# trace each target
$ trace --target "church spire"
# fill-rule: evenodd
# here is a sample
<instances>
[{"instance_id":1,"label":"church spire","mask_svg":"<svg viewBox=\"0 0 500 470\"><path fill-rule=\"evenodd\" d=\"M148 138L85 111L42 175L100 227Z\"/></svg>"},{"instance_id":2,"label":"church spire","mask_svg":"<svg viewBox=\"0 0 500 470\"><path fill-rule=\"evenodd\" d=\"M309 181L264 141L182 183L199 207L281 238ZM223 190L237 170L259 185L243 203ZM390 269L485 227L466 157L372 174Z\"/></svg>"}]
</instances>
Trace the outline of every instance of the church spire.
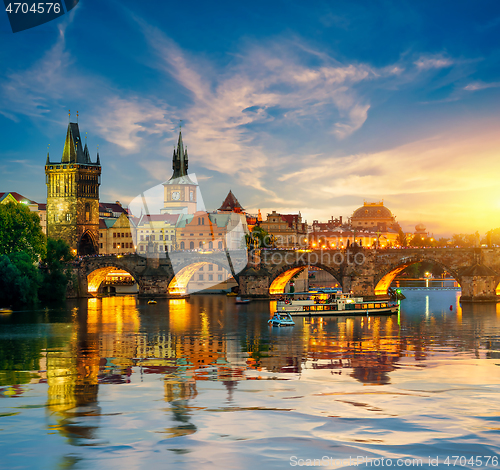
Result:
<instances>
[{"instance_id":1,"label":"church spire","mask_svg":"<svg viewBox=\"0 0 500 470\"><path fill-rule=\"evenodd\" d=\"M183 132L179 131L179 135L177 149L174 149L173 156L173 174L171 179L187 176L188 162L188 158L187 149L184 149L184 146L182 138L182 133Z\"/></svg>"}]
</instances>

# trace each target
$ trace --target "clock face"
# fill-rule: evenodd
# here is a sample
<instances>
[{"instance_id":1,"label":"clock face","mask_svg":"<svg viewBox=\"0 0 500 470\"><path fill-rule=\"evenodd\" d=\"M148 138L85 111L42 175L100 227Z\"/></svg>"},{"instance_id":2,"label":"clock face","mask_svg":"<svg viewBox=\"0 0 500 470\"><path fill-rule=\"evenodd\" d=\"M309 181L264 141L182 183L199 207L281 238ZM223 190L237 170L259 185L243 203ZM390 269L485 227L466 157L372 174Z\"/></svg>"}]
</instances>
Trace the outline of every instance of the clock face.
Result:
<instances>
[{"instance_id":1,"label":"clock face","mask_svg":"<svg viewBox=\"0 0 500 470\"><path fill-rule=\"evenodd\" d=\"M177 201L178 200L180 199L180 192L178 191L173 191L172 194L172 199Z\"/></svg>"}]
</instances>

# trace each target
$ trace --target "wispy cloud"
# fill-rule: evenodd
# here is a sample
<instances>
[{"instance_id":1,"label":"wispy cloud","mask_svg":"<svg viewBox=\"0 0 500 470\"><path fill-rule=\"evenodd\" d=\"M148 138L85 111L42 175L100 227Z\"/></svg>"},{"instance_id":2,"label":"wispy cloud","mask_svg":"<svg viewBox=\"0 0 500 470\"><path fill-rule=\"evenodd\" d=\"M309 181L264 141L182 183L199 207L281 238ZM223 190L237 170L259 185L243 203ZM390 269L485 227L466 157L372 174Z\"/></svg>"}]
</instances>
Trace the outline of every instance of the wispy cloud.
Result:
<instances>
[{"instance_id":1,"label":"wispy cloud","mask_svg":"<svg viewBox=\"0 0 500 470\"><path fill-rule=\"evenodd\" d=\"M492 88L500 87L500 82L494 82L486 83L481 81L477 81L472 83L471 83L464 87L463 89L467 91L476 91L485 89Z\"/></svg>"},{"instance_id":2,"label":"wispy cloud","mask_svg":"<svg viewBox=\"0 0 500 470\"><path fill-rule=\"evenodd\" d=\"M445 68L453 66L456 62L450 58L439 55L433 56L423 56L413 63L420 69L424 70Z\"/></svg>"}]
</instances>

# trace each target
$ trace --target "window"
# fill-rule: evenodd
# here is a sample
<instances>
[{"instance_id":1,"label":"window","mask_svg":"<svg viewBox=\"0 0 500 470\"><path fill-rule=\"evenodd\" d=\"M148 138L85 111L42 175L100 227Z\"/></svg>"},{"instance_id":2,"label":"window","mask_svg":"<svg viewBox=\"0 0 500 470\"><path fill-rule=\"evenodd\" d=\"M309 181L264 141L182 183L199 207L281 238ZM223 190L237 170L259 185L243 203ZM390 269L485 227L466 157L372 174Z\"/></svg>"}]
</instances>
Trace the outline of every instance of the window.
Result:
<instances>
[{"instance_id":1,"label":"window","mask_svg":"<svg viewBox=\"0 0 500 470\"><path fill-rule=\"evenodd\" d=\"M86 221L90 221L91 219L91 210L90 205L91 204L87 203L85 205L85 217Z\"/></svg>"},{"instance_id":2,"label":"window","mask_svg":"<svg viewBox=\"0 0 500 470\"><path fill-rule=\"evenodd\" d=\"M204 275L202 274L200 274L198 278L201 282L202 281L204 280Z\"/></svg>"},{"instance_id":3,"label":"window","mask_svg":"<svg viewBox=\"0 0 500 470\"><path fill-rule=\"evenodd\" d=\"M220 266L218 266L218 271L222 271L222 267Z\"/></svg>"},{"instance_id":4,"label":"window","mask_svg":"<svg viewBox=\"0 0 500 470\"><path fill-rule=\"evenodd\" d=\"M190 249L194 249L194 242L191 241L190 244Z\"/></svg>"},{"instance_id":5,"label":"window","mask_svg":"<svg viewBox=\"0 0 500 470\"><path fill-rule=\"evenodd\" d=\"M151 235L150 238L150 240L154 241L155 239L155 235Z\"/></svg>"},{"instance_id":6,"label":"window","mask_svg":"<svg viewBox=\"0 0 500 470\"><path fill-rule=\"evenodd\" d=\"M103 238L103 234L101 231L99 234L100 239L101 238Z\"/></svg>"},{"instance_id":7,"label":"window","mask_svg":"<svg viewBox=\"0 0 500 470\"><path fill-rule=\"evenodd\" d=\"M67 213L66 216L66 220L68 223L71 219L71 214Z\"/></svg>"},{"instance_id":8,"label":"window","mask_svg":"<svg viewBox=\"0 0 500 470\"><path fill-rule=\"evenodd\" d=\"M204 266L201 266L199 269L199 271L204 271Z\"/></svg>"},{"instance_id":9,"label":"window","mask_svg":"<svg viewBox=\"0 0 500 470\"><path fill-rule=\"evenodd\" d=\"M143 241L144 241L144 235L140 235L140 240Z\"/></svg>"},{"instance_id":10,"label":"window","mask_svg":"<svg viewBox=\"0 0 500 470\"><path fill-rule=\"evenodd\" d=\"M103 243L100 243L100 249L104 248L103 247Z\"/></svg>"},{"instance_id":11,"label":"window","mask_svg":"<svg viewBox=\"0 0 500 470\"><path fill-rule=\"evenodd\" d=\"M159 245L159 251L163 251L163 245Z\"/></svg>"},{"instance_id":12,"label":"window","mask_svg":"<svg viewBox=\"0 0 500 470\"><path fill-rule=\"evenodd\" d=\"M211 273L208 277L209 281L213 281L213 276Z\"/></svg>"},{"instance_id":13,"label":"window","mask_svg":"<svg viewBox=\"0 0 500 470\"><path fill-rule=\"evenodd\" d=\"M117 238L120 238L120 233L117 233Z\"/></svg>"},{"instance_id":14,"label":"window","mask_svg":"<svg viewBox=\"0 0 500 470\"><path fill-rule=\"evenodd\" d=\"M220 273L218 276L218 281L222 281L222 276Z\"/></svg>"},{"instance_id":15,"label":"window","mask_svg":"<svg viewBox=\"0 0 500 470\"><path fill-rule=\"evenodd\" d=\"M113 249L116 249L116 243L113 243Z\"/></svg>"},{"instance_id":16,"label":"window","mask_svg":"<svg viewBox=\"0 0 500 470\"><path fill-rule=\"evenodd\" d=\"M222 241L219 241L218 244L218 249L222 249L223 248L223 244Z\"/></svg>"},{"instance_id":17,"label":"window","mask_svg":"<svg viewBox=\"0 0 500 470\"><path fill-rule=\"evenodd\" d=\"M185 249L185 244L183 240L180 244L180 249L183 250Z\"/></svg>"},{"instance_id":18,"label":"window","mask_svg":"<svg viewBox=\"0 0 500 470\"><path fill-rule=\"evenodd\" d=\"M123 232L121 235L122 238L125 238L125 234Z\"/></svg>"},{"instance_id":19,"label":"window","mask_svg":"<svg viewBox=\"0 0 500 470\"><path fill-rule=\"evenodd\" d=\"M213 250L213 243L211 240L209 243L209 250Z\"/></svg>"},{"instance_id":20,"label":"window","mask_svg":"<svg viewBox=\"0 0 500 470\"><path fill-rule=\"evenodd\" d=\"M159 235L159 240L162 241L163 241L163 235Z\"/></svg>"},{"instance_id":21,"label":"window","mask_svg":"<svg viewBox=\"0 0 500 470\"><path fill-rule=\"evenodd\" d=\"M199 244L199 248L203 248L203 242L200 241Z\"/></svg>"},{"instance_id":22,"label":"window","mask_svg":"<svg viewBox=\"0 0 500 470\"><path fill-rule=\"evenodd\" d=\"M211 263L208 267L209 272L210 271L213 271L213 266Z\"/></svg>"},{"instance_id":23,"label":"window","mask_svg":"<svg viewBox=\"0 0 500 470\"><path fill-rule=\"evenodd\" d=\"M145 251L145 246L143 245L140 246L140 251Z\"/></svg>"},{"instance_id":24,"label":"window","mask_svg":"<svg viewBox=\"0 0 500 470\"><path fill-rule=\"evenodd\" d=\"M116 232L113 232L113 238L116 238ZM142 239L142 238L141 237L141 239Z\"/></svg>"}]
</instances>

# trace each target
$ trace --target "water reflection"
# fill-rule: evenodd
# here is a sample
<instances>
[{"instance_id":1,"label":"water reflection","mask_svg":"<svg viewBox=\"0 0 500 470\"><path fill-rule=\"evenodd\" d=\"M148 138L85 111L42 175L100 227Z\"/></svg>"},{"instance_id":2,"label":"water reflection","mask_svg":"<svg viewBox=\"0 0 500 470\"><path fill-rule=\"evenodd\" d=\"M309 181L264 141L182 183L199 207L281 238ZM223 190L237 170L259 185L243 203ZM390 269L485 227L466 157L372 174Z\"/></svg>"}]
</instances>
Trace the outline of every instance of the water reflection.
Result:
<instances>
[{"instance_id":1,"label":"water reflection","mask_svg":"<svg viewBox=\"0 0 500 470\"><path fill-rule=\"evenodd\" d=\"M276 384L304 380L312 389L301 393L324 397L358 389L352 387L372 385L390 385L402 370L430 368L426 379L440 381L432 375L436 360L444 360L451 365L456 358L500 359L500 304L459 304L457 292L408 292L402 306L401 316L298 318L294 328L272 328L267 323L274 306L266 301L256 301L246 305L235 305L233 299L220 296L193 296L189 299L164 300L153 306L132 296L101 298L69 303L67 309L47 311L22 312L0 320L0 397L22 400L28 391L45 386L45 428L48 433L62 436L72 446L101 446L114 439L104 432L113 416L126 420L116 428L127 434L155 432L163 439L181 438L200 433L200 413L207 410L244 410L265 408L247 406L235 397L246 392L246 401L253 388L250 381L267 381L254 389L266 394L265 400L272 400L276 390L286 390L286 385L270 385L269 379ZM138 416L159 400L165 408L148 417L144 424ZM487 380L486 370L461 381ZM363 406L352 400L336 400L340 403ZM378 406L366 406L369 412L381 412ZM12 412L0 410L0 418ZM203 389L203 406L199 399Z\"/></svg>"}]
</instances>

